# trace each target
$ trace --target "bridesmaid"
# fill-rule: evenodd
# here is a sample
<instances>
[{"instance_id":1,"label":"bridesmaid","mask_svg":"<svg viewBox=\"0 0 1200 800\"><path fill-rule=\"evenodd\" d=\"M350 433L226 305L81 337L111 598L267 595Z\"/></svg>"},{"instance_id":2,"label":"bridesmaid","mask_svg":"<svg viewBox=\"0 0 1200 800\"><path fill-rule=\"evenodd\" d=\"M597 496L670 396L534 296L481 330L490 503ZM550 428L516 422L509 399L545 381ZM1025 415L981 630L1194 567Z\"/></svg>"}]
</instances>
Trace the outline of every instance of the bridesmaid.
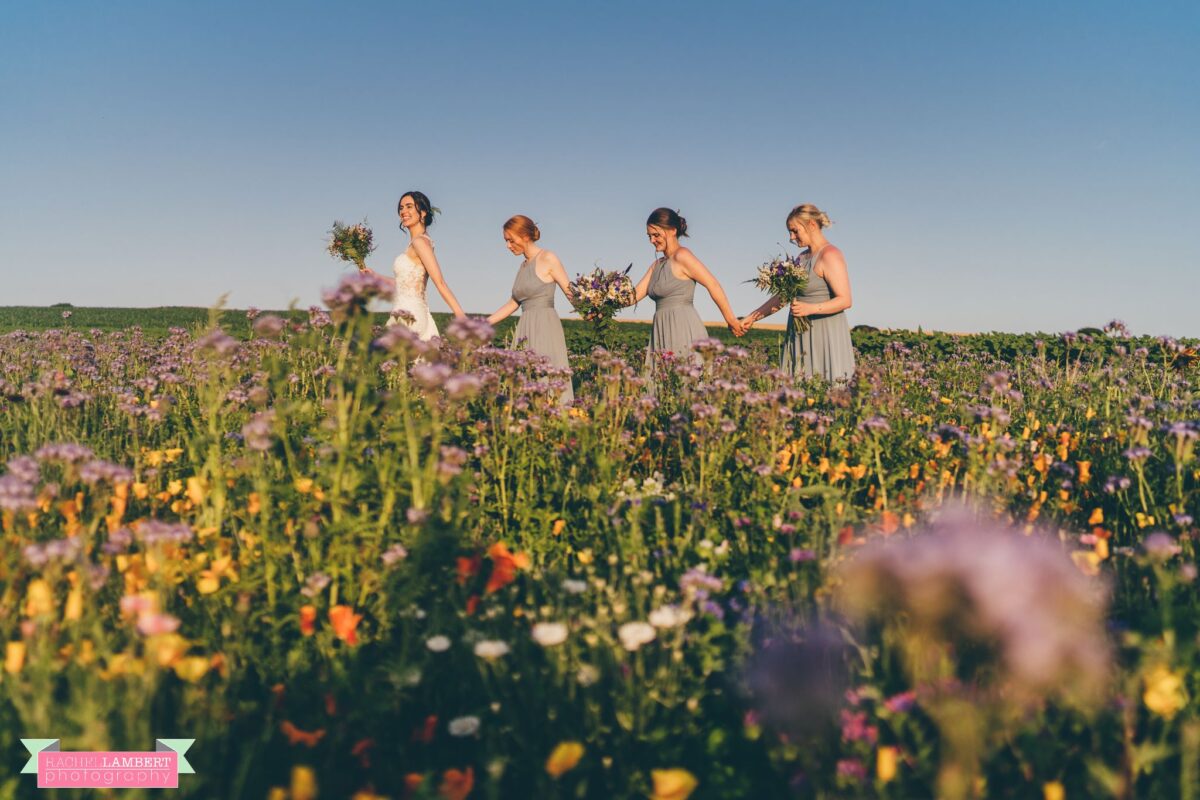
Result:
<instances>
[{"instance_id":1,"label":"bridesmaid","mask_svg":"<svg viewBox=\"0 0 1200 800\"><path fill-rule=\"evenodd\" d=\"M568 277L560 261L554 253L537 245L541 232L529 217L516 214L503 225L504 241L510 253L525 256L515 279L510 300L486 319L492 326L520 309L521 315L513 337L514 347L523 341L528 349L545 356L553 367L569 370L568 352L561 322L555 309L555 285L561 288L569 301L571 297ZM569 379L561 401L566 404L573 401L573 390Z\"/></svg>"},{"instance_id":2,"label":"bridesmaid","mask_svg":"<svg viewBox=\"0 0 1200 800\"><path fill-rule=\"evenodd\" d=\"M794 207L786 219L789 238L797 246L807 248L809 278L804 294L791 304L785 341L781 354L780 368L793 376L819 376L831 381L847 379L855 372L855 360L848 322L844 311L852 306L852 295L844 256L838 248L827 241L821 231L831 224L827 214L810 203ZM785 303L776 295L742 320L744 331L750 329L757 321L778 311ZM807 317L811 325L808 331L797 330L796 319Z\"/></svg>"},{"instance_id":3,"label":"bridesmaid","mask_svg":"<svg viewBox=\"0 0 1200 800\"><path fill-rule=\"evenodd\" d=\"M742 324L733 313L725 293L719 282L690 249L681 245L678 239L687 235L686 220L673 210L659 207L647 219L647 235L656 252L664 254L655 260L636 287L635 302L649 296L656 304L650 336L648 360L657 352L670 352L681 358L688 357L695 342L710 336L693 304L696 283L705 287L731 329L737 336L743 333Z\"/></svg>"}]
</instances>

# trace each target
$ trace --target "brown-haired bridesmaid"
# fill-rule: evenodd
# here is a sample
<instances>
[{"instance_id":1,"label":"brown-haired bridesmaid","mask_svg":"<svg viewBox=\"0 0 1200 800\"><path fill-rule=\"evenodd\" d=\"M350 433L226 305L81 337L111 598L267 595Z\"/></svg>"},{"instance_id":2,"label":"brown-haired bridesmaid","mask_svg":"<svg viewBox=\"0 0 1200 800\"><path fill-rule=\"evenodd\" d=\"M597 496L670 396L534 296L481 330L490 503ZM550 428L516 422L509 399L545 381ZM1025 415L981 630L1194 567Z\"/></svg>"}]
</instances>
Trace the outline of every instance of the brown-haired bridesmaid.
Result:
<instances>
[{"instance_id":1,"label":"brown-haired bridesmaid","mask_svg":"<svg viewBox=\"0 0 1200 800\"><path fill-rule=\"evenodd\" d=\"M647 219L647 235L656 252L664 254L656 259L636 287L635 302L650 296L656 303L649 345L649 352L670 352L679 358L688 356L695 342L710 336L693 304L696 283L706 288L732 331L740 336L742 325L733 313L725 293L719 282L691 250L680 243L679 239L687 235L687 221L674 210L658 207Z\"/></svg>"}]
</instances>

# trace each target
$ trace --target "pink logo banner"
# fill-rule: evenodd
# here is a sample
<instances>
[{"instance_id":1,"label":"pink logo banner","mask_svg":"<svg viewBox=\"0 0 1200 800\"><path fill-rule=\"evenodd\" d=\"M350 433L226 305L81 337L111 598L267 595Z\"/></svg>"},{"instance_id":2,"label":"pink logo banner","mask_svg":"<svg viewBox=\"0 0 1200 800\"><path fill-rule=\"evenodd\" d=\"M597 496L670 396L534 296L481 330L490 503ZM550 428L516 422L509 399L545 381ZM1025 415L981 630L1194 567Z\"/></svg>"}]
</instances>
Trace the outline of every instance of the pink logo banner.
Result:
<instances>
[{"instance_id":1,"label":"pink logo banner","mask_svg":"<svg viewBox=\"0 0 1200 800\"><path fill-rule=\"evenodd\" d=\"M108 751L104 752L61 752L57 740L23 740L33 756L23 772L37 772L39 788L178 788L179 774L195 772L182 755L194 740L156 740L157 751L147 752Z\"/></svg>"}]
</instances>

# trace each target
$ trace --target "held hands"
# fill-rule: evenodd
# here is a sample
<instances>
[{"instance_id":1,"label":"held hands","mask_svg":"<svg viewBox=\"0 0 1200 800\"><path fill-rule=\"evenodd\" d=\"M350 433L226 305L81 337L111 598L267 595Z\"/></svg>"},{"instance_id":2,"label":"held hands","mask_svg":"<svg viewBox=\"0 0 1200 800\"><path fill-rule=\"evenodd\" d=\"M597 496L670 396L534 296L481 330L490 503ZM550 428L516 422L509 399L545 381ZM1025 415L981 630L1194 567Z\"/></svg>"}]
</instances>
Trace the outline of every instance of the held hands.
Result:
<instances>
[{"instance_id":1,"label":"held hands","mask_svg":"<svg viewBox=\"0 0 1200 800\"><path fill-rule=\"evenodd\" d=\"M727 321L727 325L729 329L734 335L736 337L742 337L748 329L743 322L736 319L732 321Z\"/></svg>"},{"instance_id":2,"label":"held hands","mask_svg":"<svg viewBox=\"0 0 1200 800\"><path fill-rule=\"evenodd\" d=\"M740 320L740 332L735 331L735 335L739 337L743 336L750 331L759 318L755 314L750 314Z\"/></svg>"}]
</instances>

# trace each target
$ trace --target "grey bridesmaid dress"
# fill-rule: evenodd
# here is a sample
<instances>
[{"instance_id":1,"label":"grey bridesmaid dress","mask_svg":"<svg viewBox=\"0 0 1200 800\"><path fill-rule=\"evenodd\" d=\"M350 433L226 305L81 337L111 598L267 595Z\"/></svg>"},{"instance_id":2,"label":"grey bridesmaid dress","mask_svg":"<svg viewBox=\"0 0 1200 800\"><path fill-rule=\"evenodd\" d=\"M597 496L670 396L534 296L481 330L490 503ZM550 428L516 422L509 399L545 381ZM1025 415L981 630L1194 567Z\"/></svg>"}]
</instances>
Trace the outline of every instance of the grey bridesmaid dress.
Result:
<instances>
[{"instance_id":1,"label":"grey bridesmaid dress","mask_svg":"<svg viewBox=\"0 0 1200 800\"><path fill-rule=\"evenodd\" d=\"M561 321L555 309L555 293L557 286L554 281L545 282L538 277L535 266L537 255L524 262L519 269L512 290L512 298L519 304L521 314L513 336L514 348L523 342L527 349L545 356L555 368L569 369L569 358ZM569 376L568 382L562 398L562 403L571 403L574 398Z\"/></svg>"},{"instance_id":2,"label":"grey bridesmaid dress","mask_svg":"<svg viewBox=\"0 0 1200 800\"><path fill-rule=\"evenodd\" d=\"M779 367L794 377L805 376L819 376L831 381L847 379L855 372L855 360L848 321L843 310L832 314L807 316L811 326L806 332L798 330L795 319L789 311L787 327ZM807 303L818 303L832 299L828 283L814 272L814 267L824 248L809 257L809 279L804 293L799 299Z\"/></svg>"},{"instance_id":3,"label":"grey bridesmaid dress","mask_svg":"<svg viewBox=\"0 0 1200 800\"><path fill-rule=\"evenodd\" d=\"M694 280L677 278L672 271L670 259L664 257L654 265L647 293L655 302L656 306L653 318L649 346L648 359L656 352L671 351L677 359L689 357L695 342L710 336L693 304L696 284Z\"/></svg>"}]
</instances>

